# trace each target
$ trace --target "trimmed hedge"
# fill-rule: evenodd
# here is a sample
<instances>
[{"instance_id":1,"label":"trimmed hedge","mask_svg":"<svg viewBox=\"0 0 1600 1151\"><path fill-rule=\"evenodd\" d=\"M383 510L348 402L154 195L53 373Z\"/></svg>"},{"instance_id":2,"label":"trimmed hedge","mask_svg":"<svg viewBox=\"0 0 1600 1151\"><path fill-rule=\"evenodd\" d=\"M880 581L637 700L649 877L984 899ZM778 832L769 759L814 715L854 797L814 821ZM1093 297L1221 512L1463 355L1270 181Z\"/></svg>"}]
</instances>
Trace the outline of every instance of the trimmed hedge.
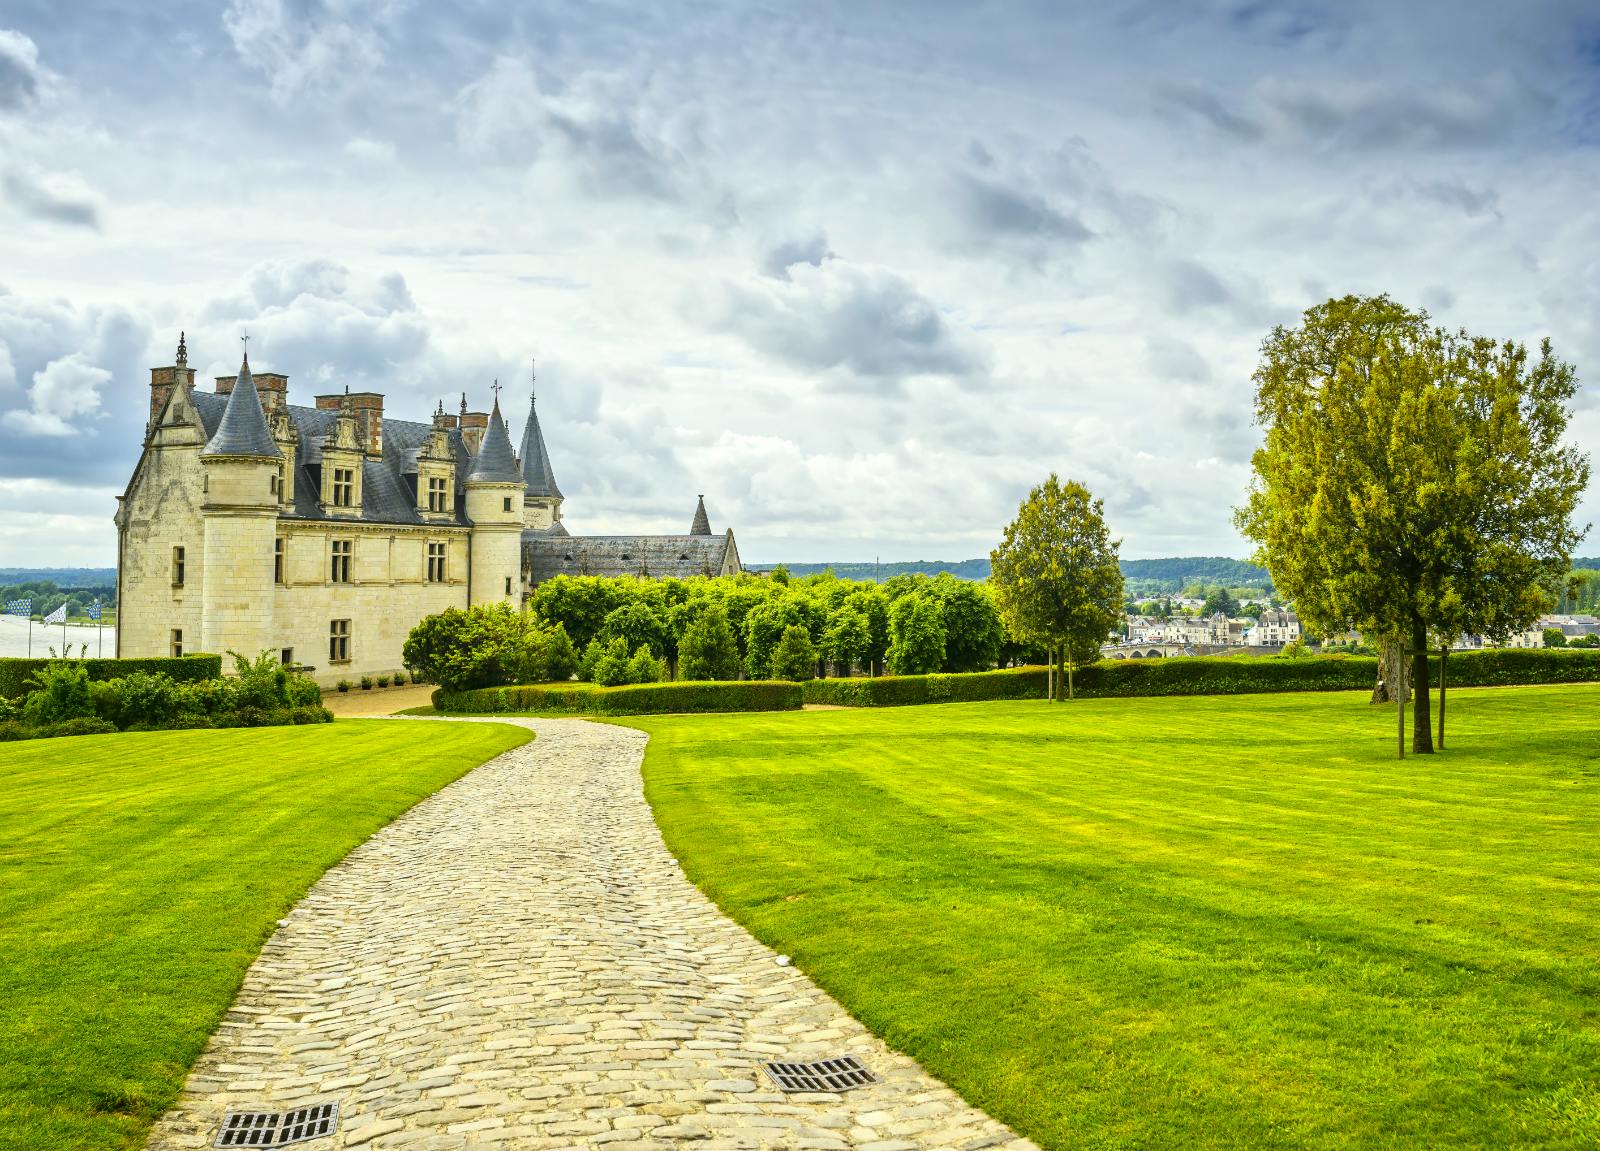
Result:
<instances>
[{"instance_id":1,"label":"trimmed hedge","mask_svg":"<svg viewBox=\"0 0 1600 1151\"><path fill-rule=\"evenodd\" d=\"M1102 661L1074 672L1075 695L1090 698L1353 690L1370 691L1376 681L1378 660L1374 657L1331 655L1298 659L1263 657L1175 657L1159 659ZM812 680L802 685L805 702L864 707L1045 697L1048 671L1041 666L978 673ZM1600 681L1600 649L1490 649L1452 653L1448 661L1447 684L1460 687ZM1429 660L1429 683L1437 685L1439 665L1437 656Z\"/></svg>"},{"instance_id":2,"label":"trimmed hedge","mask_svg":"<svg viewBox=\"0 0 1600 1151\"><path fill-rule=\"evenodd\" d=\"M615 715L798 710L804 703L801 684L778 681L707 681L703 682L668 682L608 687L573 684L497 687L452 692L441 688L432 693L434 708L447 713L491 713L538 711Z\"/></svg>"},{"instance_id":3,"label":"trimmed hedge","mask_svg":"<svg viewBox=\"0 0 1600 1151\"><path fill-rule=\"evenodd\" d=\"M220 678L222 671L222 656L207 654L193 654L177 657L117 658L89 658L71 661L85 665L90 681L103 681L122 677L134 672L162 673L177 681L196 681ZM44 658L14 657L0 657L0 698L13 699L28 694L27 680L48 664L61 661Z\"/></svg>"}]
</instances>

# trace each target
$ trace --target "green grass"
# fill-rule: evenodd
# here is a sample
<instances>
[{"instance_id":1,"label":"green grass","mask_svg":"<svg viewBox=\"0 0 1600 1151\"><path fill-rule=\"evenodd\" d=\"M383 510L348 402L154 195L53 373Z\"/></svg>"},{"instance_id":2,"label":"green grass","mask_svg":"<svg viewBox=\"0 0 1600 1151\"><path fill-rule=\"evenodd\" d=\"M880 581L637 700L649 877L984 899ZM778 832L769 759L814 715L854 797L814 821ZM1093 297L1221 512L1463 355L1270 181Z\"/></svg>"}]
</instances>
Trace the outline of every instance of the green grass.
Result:
<instances>
[{"instance_id":1,"label":"green grass","mask_svg":"<svg viewBox=\"0 0 1600 1151\"><path fill-rule=\"evenodd\" d=\"M627 719L650 734L646 788L668 842L694 880L765 942L790 956L877 1033L920 1060L974 1102L1049 1148L1585 1148L1600 1145L1600 688L1546 687L1452 692L1448 752L1395 761L1392 714L1354 693L950 705L886 710Z\"/></svg>"},{"instance_id":2,"label":"green grass","mask_svg":"<svg viewBox=\"0 0 1600 1151\"><path fill-rule=\"evenodd\" d=\"M464 772L531 736L510 726L344 721L330 726L110 735L0 745L0 1149L118 1148L139 1146L150 1123L175 1099L190 1065L232 1001L246 969L282 916L323 872L374 831Z\"/></svg>"}]
</instances>

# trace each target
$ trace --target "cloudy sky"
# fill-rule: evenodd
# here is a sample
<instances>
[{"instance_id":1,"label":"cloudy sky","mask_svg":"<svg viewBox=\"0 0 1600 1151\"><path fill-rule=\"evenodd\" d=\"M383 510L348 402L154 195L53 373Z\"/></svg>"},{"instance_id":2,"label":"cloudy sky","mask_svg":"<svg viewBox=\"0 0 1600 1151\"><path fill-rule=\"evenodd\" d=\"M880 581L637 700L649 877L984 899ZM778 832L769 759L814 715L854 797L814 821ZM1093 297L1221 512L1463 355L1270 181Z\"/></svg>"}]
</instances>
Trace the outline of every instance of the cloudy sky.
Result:
<instances>
[{"instance_id":1,"label":"cloudy sky","mask_svg":"<svg viewBox=\"0 0 1600 1151\"><path fill-rule=\"evenodd\" d=\"M1254 448L1249 377L1263 333L1331 294L1386 291L1451 325L1531 341L1548 334L1586 380L1600 381L1600 13L1592 3L1096 2L601 3L413 0L237 0L221 3L6 0L0 27L0 566L113 563L113 506L138 454L151 366L170 363L180 328L202 378L235 370L244 328L255 367L288 373L292 401L348 385L386 392L388 413L422 419L440 398L486 407L497 376L519 436L530 356L538 356L541 414L573 531L683 531L703 491L716 527L735 526L746 561L959 558L986 554L1028 487L1053 470L1090 484L1130 557L1246 553L1230 524ZM1587 385L1571 431L1587 451L1600 442L1600 387Z\"/></svg>"}]
</instances>

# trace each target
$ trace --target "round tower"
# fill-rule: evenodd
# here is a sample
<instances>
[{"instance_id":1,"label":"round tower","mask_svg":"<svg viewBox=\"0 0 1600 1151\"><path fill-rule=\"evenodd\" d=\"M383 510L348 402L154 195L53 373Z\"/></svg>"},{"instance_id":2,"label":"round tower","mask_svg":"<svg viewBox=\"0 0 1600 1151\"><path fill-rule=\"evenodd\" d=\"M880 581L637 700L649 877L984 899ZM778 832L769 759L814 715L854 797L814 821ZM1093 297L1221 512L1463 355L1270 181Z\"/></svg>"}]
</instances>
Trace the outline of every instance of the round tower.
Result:
<instances>
[{"instance_id":1,"label":"round tower","mask_svg":"<svg viewBox=\"0 0 1600 1151\"><path fill-rule=\"evenodd\" d=\"M266 419L246 355L216 431L199 454L204 477L202 566L198 572L202 611L200 645L195 650L221 654L231 650L250 656L273 645L273 564L278 506L277 478L284 459Z\"/></svg>"},{"instance_id":2,"label":"round tower","mask_svg":"<svg viewBox=\"0 0 1600 1151\"><path fill-rule=\"evenodd\" d=\"M464 486L467 518L472 522L469 603L508 602L519 605L521 582L521 539L523 527L525 487L496 398L482 442L472 461Z\"/></svg>"}]
</instances>

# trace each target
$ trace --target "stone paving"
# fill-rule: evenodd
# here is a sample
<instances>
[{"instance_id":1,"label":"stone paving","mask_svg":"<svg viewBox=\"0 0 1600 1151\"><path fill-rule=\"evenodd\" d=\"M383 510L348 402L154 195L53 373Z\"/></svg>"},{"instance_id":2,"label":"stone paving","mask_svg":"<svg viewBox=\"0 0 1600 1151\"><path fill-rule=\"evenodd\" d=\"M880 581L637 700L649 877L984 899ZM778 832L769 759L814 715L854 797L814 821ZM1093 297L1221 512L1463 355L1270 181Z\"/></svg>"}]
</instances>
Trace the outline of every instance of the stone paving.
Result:
<instances>
[{"instance_id":1,"label":"stone paving","mask_svg":"<svg viewBox=\"0 0 1600 1151\"><path fill-rule=\"evenodd\" d=\"M329 1100L341 1105L340 1130L306 1148L599 1147L617 1151L690 1145L698 1151L752 1148L882 1151L1036 1149L876 1039L804 976L722 914L686 879L664 846L643 795L639 769L646 737L631 729L572 720L512 720L536 729L539 739L481 766L373 837L325 875L268 941L174 1108L156 1125L148 1146L160 1150L209 1146L228 1110L275 1110ZM841 1094L784 1095L767 1081L760 1062L855 1054L884 1080Z\"/></svg>"}]
</instances>

